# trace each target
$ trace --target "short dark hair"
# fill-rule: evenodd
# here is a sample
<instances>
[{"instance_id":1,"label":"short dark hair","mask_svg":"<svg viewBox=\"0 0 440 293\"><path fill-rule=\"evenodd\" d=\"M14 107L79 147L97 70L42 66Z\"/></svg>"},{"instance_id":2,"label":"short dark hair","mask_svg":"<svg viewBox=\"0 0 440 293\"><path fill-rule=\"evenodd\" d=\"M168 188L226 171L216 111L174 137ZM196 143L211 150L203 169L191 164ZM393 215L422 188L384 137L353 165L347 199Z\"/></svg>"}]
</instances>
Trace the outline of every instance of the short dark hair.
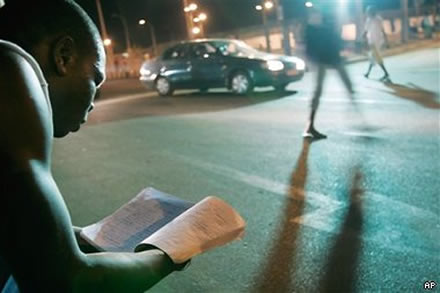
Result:
<instances>
[{"instance_id":1,"label":"short dark hair","mask_svg":"<svg viewBox=\"0 0 440 293\"><path fill-rule=\"evenodd\" d=\"M41 0L37 1L19 0L7 0L5 6L0 9L0 38L15 43L27 51L31 53L35 47L48 38L65 35L70 35L78 44L79 50L90 53L90 49L95 51L98 47L99 33L94 23L83 9L76 3L72 0Z\"/></svg>"}]
</instances>

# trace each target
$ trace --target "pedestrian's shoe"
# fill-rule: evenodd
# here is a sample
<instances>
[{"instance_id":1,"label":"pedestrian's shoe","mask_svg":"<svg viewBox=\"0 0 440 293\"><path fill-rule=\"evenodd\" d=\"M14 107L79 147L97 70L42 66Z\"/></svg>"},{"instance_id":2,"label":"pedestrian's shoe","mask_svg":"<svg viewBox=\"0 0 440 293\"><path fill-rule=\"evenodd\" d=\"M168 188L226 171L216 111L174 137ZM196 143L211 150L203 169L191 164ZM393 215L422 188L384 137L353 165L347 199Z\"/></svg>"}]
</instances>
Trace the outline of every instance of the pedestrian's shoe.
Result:
<instances>
[{"instance_id":1,"label":"pedestrian's shoe","mask_svg":"<svg viewBox=\"0 0 440 293\"><path fill-rule=\"evenodd\" d=\"M316 130L312 129L314 130L306 130L303 134L303 138L308 139L317 140L322 139L326 139L327 137L326 135L321 133Z\"/></svg>"},{"instance_id":2,"label":"pedestrian's shoe","mask_svg":"<svg viewBox=\"0 0 440 293\"><path fill-rule=\"evenodd\" d=\"M380 77L380 81L382 81L386 82L390 81L389 75L388 74L384 75L381 79Z\"/></svg>"}]
</instances>

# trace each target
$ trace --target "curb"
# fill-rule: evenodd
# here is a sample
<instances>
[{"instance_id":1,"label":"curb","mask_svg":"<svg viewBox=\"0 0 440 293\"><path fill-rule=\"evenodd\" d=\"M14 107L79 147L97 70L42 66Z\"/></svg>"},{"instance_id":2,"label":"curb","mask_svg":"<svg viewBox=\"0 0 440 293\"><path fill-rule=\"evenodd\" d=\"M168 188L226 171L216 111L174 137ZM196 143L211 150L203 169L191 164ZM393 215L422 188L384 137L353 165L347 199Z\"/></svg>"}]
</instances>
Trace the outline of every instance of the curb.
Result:
<instances>
[{"instance_id":1,"label":"curb","mask_svg":"<svg viewBox=\"0 0 440 293\"><path fill-rule=\"evenodd\" d=\"M408 52L422 49L427 48L440 47L440 40L425 40L421 41L414 41L404 45L394 47L383 51L382 54L383 57L387 57L396 55ZM355 55L357 56L347 57L345 63L347 64L351 64L366 61L370 58L366 55Z\"/></svg>"}]
</instances>

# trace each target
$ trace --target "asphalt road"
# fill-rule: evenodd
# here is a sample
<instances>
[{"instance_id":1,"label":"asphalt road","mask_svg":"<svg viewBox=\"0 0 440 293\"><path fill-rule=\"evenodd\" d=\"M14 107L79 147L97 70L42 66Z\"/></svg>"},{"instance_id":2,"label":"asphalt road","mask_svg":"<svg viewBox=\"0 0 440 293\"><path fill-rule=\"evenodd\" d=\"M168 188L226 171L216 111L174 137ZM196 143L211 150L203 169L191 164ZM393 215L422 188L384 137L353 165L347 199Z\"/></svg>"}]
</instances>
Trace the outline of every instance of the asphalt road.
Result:
<instances>
[{"instance_id":1,"label":"asphalt road","mask_svg":"<svg viewBox=\"0 0 440 293\"><path fill-rule=\"evenodd\" d=\"M357 91L357 104L370 127L368 132L358 127L365 125L354 111L335 71L329 71L316 123L317 128L328 135L328 139L309 143L301 138L308 114L308 100L313 92L313 73L308 73L303 81L291 84L289 93L282 96L264 88L250 97L237 97L221 91L204 94L181 92L171 99L133 91L123 98L101 100L87 125L79 132L55 143L53 164L55 177L70 209L74 224L87 225L112 212L147 185L196 202L208 194L220 196L234 206L247 221L247 232L243 239L194 258L191 266L186 271L171 274L150 292L422 292L425 280L440 282L440 119L439 114L440 48L431 48L385 58L393 83L384 84L377 80L381 75L378 68L367 81L362 75L367 63L354 64L347 66Z\"/></svg>"}]
</instances>

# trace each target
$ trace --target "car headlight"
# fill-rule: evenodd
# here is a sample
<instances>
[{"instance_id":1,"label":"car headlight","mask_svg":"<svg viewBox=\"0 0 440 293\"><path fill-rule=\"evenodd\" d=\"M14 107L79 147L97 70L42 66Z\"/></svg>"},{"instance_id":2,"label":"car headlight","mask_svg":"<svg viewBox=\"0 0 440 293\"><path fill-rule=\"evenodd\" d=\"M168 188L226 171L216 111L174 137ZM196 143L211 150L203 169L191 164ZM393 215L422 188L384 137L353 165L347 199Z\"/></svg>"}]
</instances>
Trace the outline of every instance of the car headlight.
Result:
<instances>
[{"instance_id":1,"label":"car headlight","mask_svg":"<svg viewBox=\"0 0 440 293\"><path fill-rule=\"evenodd\" d=\"M284 69L284 65L281 61L277 60L267 60L266 62L267 68L271 71L280 71Z\"/></svg>"},{"instance_id":2,"label":"car headlight","mask_svg":"<svg viewBox=\"0 0 440 293\"><path fill-rule=\"evenodd\" d=\"M305 68L306 66L304 61L300 59L297 59L296 62L296 69L299 70L305 70Z\"/></svg>"},{"instance_id":3,"label":"car headlight","mask_svg":"<svg viewBox=\"0 0 440 293\"><path fill-rule=\"evenodd\" d=\"M141 68L140 71L141 76L147 76L151 74L151 71L147 69L143 68Z\"/></svg>"}]
</instances>

